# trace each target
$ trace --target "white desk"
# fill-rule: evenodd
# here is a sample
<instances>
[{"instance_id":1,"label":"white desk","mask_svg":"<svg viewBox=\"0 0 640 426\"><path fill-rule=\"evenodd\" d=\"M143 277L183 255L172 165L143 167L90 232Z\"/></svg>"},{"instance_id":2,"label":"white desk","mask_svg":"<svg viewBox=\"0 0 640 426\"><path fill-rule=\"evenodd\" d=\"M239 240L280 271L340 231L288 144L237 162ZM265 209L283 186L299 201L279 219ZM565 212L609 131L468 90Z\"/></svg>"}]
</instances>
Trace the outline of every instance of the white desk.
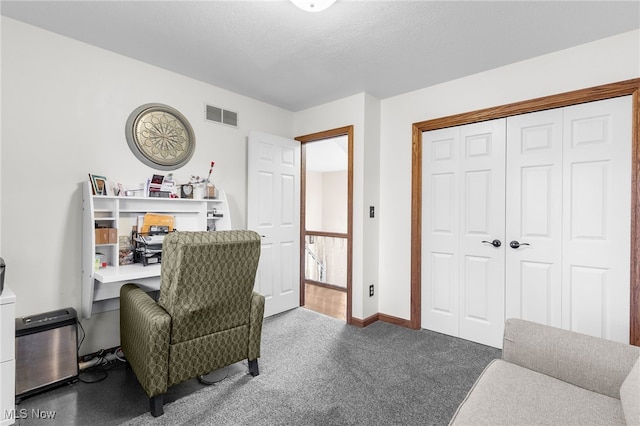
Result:
<instances>
[{"instance_id":1,"label":"white desk","mask_svg":"<svg viewBox=\"0 0 640 426\"><path fill-rule=\"evenodd\" d=\"M174 216L175 228L180 231L231 230L231 226L229 205L224 190L219 190L217 199L172 199L168 198L101 196L93 195L90 182L86 181L81 183L83 206L82 293L81 317L88 319L95 313L119 309L119 291L121 286L132 281L150 293L160 289L160 264L144 266L141 264L119 265L119 242L97 243L95 235L96 223L101 227L117 229L117 236L129 236L139 217L147 213L153 213ZM95 255L98 251L103 255L108 266L102 269L95 270Z\"/></svg>"}]
</instances>

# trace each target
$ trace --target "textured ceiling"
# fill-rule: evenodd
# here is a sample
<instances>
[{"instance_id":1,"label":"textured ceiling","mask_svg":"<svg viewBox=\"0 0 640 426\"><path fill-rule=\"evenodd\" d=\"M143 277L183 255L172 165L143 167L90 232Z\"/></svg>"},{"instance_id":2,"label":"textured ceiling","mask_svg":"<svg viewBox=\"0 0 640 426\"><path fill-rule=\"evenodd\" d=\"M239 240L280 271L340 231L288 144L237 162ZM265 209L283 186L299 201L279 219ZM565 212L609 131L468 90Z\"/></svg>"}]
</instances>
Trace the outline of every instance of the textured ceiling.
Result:
<instances>
[{"instance_id":1,"label":"textured ceiling","mask_svg":"<svg viewBox=\"0 0 640 426\"><path fill-rule=\"evenodd\" d=\"M2 15L33 25L290 110L296 111L366 91L381 99L606 37L640 28L640 1L632 1L366 1L339 0L325 12L310 13L299 10L287 0L244 1L1 1L0 6Z\"/></svg>"}]
</instances>

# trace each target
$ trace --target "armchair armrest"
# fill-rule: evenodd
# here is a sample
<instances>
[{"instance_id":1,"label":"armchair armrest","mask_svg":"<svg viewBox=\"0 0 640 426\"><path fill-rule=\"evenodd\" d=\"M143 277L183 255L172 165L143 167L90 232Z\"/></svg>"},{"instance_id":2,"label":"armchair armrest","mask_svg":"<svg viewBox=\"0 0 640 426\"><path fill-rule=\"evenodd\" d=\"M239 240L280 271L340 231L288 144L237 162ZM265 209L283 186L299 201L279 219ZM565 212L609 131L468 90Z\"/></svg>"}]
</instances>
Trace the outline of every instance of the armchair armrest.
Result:
<instances>
[{"instance_id":1,"label":"armchair armrest","mask_svg":"<svg viewBox=\"0 0 640 426\"><path fill-rule=\"evenodd\" d=\"M249 330L249 336L248 359L251 360L257 360L260 356L261 334L264 314L265 299L263 295L261 295L254 291L252 294Z\"/></svg>"},{"instance_id":2,"label":"armchair armrest","mask_svg":"<svg viewBox=\"0 0 640 426\"><path fill-rule=\"evenodd\" d=\"M640 355L640 348L578 333L518 319L507 319L505 326L502 358L507 361L589 390L615 398L620 398L620 387Z\"/></svg>"},{"instance_id":3,"label":"armchair armrest","mask_svg":"<svg viewBox=\"0 0 640 426\"><path fill-rule=\"evenodd\" d=\"M127 360L131 366L143 388L149 397L159 395L167 391L169 345L171 318L167 312L161 307L145 292L133 284L125 284L120 291L120 314L121 346Z\"/></svg>"}]
</instances>

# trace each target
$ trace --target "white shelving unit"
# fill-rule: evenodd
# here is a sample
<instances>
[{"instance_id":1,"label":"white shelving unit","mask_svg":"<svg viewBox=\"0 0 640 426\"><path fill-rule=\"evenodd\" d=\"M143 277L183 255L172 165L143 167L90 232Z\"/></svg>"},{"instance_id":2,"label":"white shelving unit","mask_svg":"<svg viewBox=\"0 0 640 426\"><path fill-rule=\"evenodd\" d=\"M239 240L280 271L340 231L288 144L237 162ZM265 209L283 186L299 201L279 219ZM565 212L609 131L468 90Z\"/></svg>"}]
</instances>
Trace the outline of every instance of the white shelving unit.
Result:
<instances>
[{"instance_id":1,"label":"white shelving unit","mask_svg":"<svg viewBox=\"0 0 640 426\"><path fill-rule=\"evenodd\" d=\"M230 230L231 226L229 207L225 192L218 189L218 199L173 199L165 198L104 196L92 195L91 185L88 181L82 183L83 215L82 280L82 302L81 313L83 318L88 319L93 313L119 309L119 288L126 283L133 282L148 291L157 291L160 287L160 264L143 265L139 263L128 265L119 265L119 244L96 244L95 227L100 226L117 229L118 236L131 236L132 226L136 225L138 216L148 213L167 214L175 217L175 229L179 231ZM106 268L95 269L95 253L102 253L107 264ZM213 217L214 211L223 217Z\"/></svg>"}]
</instances>

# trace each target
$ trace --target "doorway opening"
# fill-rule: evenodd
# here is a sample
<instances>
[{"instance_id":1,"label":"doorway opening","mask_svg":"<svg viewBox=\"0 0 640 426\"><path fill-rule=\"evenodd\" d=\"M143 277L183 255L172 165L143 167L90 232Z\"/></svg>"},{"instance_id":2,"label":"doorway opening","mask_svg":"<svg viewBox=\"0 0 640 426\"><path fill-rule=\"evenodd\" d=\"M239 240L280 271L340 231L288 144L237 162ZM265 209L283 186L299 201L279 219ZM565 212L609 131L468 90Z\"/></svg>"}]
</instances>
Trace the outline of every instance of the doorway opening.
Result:
<instances>
[{"instance_id":1,"label":"doorway opening","mask_svg":"<svg viewBox=\"0 0 640 426\"><path fill-rule=\"evenodd\" d=\"M341 319L351 325L352 319L352 293L351 288L352 264L353 170L353 125L295 138L301 142L301 175L300 242L300 305L321 313Z\"/></svg>"}]
</instances>

